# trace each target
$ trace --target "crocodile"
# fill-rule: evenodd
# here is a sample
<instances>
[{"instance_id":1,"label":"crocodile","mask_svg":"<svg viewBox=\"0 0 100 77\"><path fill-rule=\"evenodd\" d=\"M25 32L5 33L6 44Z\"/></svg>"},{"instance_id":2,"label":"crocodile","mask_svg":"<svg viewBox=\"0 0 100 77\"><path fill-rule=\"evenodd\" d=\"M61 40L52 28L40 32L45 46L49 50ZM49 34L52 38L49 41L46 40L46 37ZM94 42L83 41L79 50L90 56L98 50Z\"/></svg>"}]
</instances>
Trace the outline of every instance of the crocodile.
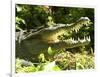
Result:
<instances>
[{"instance_id":1,"label":"crocodile","mask_svg":"<svg viewBox=\"0 0 100 77\"><path fill-rule=\"evenodd\" d=\"M81 46L88 45L90 42L90 35L89 37L85 37L81 39L78 36L78 40L75 40L75 39L71 37L67 39L61 40L58 38L59 36L64 34L65 33L73 33L73 31L77 33L83 26L87 26L85 27L89 26L91 21L90 20L88 17L81 17L80 19L73 23L69 24L63 24L57 23L59 24L53 24L53 26L48 27L37 30L33 30L31 33L27 33L27 31L23 30L19 32L16 32L16 57L32 61L34 61L38 54L39 55L41 53L45 53L47 54L48 47L50 47L55 50L60 50L66 48L66 49L73 48Z\"/></svg>"}]
</instances>

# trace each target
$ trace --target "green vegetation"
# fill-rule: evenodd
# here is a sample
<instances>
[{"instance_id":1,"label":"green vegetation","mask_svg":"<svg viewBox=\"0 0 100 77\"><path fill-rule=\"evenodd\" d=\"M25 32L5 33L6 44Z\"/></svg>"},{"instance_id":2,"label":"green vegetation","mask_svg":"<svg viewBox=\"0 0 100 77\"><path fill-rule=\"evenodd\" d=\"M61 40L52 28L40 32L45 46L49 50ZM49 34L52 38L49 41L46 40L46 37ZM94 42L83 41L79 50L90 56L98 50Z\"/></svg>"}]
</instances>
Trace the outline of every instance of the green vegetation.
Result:
<instances>
[{"instance_id":1,"label":"green vegetation","mask_svg":"<svg viewBox=\"0 0 100 77\"><path fill-rule=\"evenodd\" d=\"M90 69L94 69L95 67L94 59L94 55L90 54L86 53L88 52L82 53L72 53L68 51L64 52L61 52L55 55L52 59L51 61L51 59L49 56L50 59L48 60L46 59L43 53L39 55L39 62L40 60L39 64L34 64L33 62L31 66L21 66L21 59L16 59L16 72L19 73L30 72L45 71L57 71L72 70L79 70Z\"/></svg>"},{"instance_id":2,"label":"green vegetation","mask_svg":"<svg viewBox=\"0 0 100 77\"><path fill-rule=\"evenodd\" d=\"M61 50L54 50L50 45L48 48L46 51L47 51L47 54L46 54L43 52L39 53L37 57L38 57L36 61L33 62L25 60L26 61L24 61L18 57L16 57L16 73L21 73L25 72L30 73L28 72L46 71L55 71L72 70L76 70L89 69L93 69L95 68L94 57L94 22L94 9L92 8L79 8L65 7L47 6L26 5L22 4L17 4L16 7L16 32L17 32L21 31L26 30L26 34L28 33L32 33L32 28L33 30L37 30L41 29L54 26L51 24L57 23L68 24L76 22L76 20L77 20L82 17L88 17L91 21L91 26L86 27L82 27L77 33L74 31L70 33L67 32L57 38L60 40L65 40L70 38L71 37L77 39L78 39L77 37L83 38L89 35L91 40L89 44L85 46L81 46L74 48L67 49L65 48ZM26 51L23 52L27 52L27 49Z\"/></svg>"}]
</instances>

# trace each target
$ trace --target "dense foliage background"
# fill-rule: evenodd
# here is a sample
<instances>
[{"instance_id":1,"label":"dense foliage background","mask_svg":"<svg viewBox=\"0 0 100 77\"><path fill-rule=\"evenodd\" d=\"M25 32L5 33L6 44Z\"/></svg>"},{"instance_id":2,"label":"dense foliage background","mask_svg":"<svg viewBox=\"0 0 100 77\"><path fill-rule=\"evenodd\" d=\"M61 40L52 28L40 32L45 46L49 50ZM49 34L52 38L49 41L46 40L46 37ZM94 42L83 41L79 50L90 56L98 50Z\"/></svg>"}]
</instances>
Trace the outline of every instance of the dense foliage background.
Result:
<instances>
[{"instance_id":1,"label":"dense foliage background","mask_svg":"<svg viewBox=\"0 0 100 77\"><path fill-rule=\"evenodd\" d=\"M65 7L59 6L61 7L51 6L41 6L31 5L17 4L16 7L16 32L21 30L25 30L30 31L32 29L43 28L51 26L51 24L55 23L59 23L68 24L75 22L77 20L82 17L87 17L91 20L92 24L91 27L88 28L84 27L77 33L77 37L75 33L74 32L71 36L75 38L79 37L83 38L83 34L85 36L89 36L91 37L91 41L89 45L88 46L80 47L72 49L59 51L58 55L53 55L54 58L52 60L52 56L51 58L50 56L48 61L43 53L40 53L39 58L40 63L38 65L34 65L34 63L30 66L26 66L22 67L21 65L21 61L20 59L16 59L16 72L30 72L41 71L48 69L45 67L49 64L51 64L50 67L51 65L53 69L52 70L56 71L63 70L80 69L89 69L94 68L94 9L92 8L85 8ZM49 53L53 51L52 48L48 48L48 51ZM56 59L58 61L57 64L58 65L53 64ZM66 36L62 36L61 39L65 39L67 38ZM59 56L64 56L59 59L58 60ZM64 52L66 51L67 53ZM50 69L49 70L50 72Z\"/></svg>"}]
</instances>

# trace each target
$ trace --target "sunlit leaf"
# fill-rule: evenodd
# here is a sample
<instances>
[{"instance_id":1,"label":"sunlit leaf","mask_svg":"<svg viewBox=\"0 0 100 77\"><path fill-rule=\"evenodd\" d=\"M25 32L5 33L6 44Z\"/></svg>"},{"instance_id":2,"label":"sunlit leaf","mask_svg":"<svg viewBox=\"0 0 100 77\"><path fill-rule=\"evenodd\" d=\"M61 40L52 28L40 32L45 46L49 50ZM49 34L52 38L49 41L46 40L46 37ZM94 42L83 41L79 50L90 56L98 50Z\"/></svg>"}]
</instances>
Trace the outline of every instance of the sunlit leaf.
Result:
<instances>
[{"instance_id":1,"label":"sunlit leaf","mask_svg":"<svg viewBox=\"0 0 100 77\"><path fill-rule=\"evenodd\" d=\"M48 49L48 53L49 55L53 55L54 53L54 52L50 46Z\"/></svg>"}]
</instances>

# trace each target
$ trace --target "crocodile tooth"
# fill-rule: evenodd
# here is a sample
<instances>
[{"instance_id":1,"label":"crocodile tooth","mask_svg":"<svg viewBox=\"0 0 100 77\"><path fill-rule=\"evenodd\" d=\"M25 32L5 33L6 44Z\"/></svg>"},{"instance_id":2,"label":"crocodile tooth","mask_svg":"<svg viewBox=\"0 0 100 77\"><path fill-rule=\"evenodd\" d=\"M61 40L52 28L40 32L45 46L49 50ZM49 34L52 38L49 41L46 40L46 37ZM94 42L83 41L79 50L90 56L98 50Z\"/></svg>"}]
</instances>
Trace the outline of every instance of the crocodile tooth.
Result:
<instances>
[{"instance_id":1,"label":"crocodile tooth","mask_svg":"<svg viewBox=\"0 0 100 77\"><path fill-rule=\"evenodd\" d=\"M83 41L86 41L84 37Z\"/></svg>"},{"instance_id":2,"label":"crocodile tooth","mask_svg":"<svg viewBox=\"0 0 100 77\"><path fill-rule=\"evenodd\" d=\"M90 41L91 40L89 35L88 41Z\"/></svg>"},{"instance_id":3,"label":"crocodile tooth","mask_svg":"<svg viewBox=\"0 0 100 77\"><path fill-rule=\"evenodd\" d=\"M79 31L79 27L77 30Z\"/></svg>"},{"instance_id":4,"label":"crocodile tooth","mask_svg":"<svg viewBox=\"0 0 100 77\"><path fill-rule=\"evenodd\" d=\"M73 37L72 40L73 42Z\"/></svg>"},{"instance_id":5,"label":"crocodile tooth","mask_svg":"<svg viewBox=\"0 0 100 77\"><path fill-rule=\"evenodd\" d=\"M86 37L86 41L88 41L88 37Z\"/></svg>"},{"instance_id":6,"label":"crocodile tooth","mask_svg":"<svg viewBox=\"0 0 100 77\"><path fill-rule=\"evenodd\" d=\"M75 42L75 37L74 40Z\"/></svg>"},{"instance_id":7,"label":"crocodile tooth","mask_svg":"<svg viewBox=\"0 0 100 77\"><path fill-rule=\"evenodd\" d=\"M72 36L70 39L72 40Z\"/></svg>"},{"instance_id":8,"label":"crocodile tooth","mask_svg":"<svg viewBox=\"0 0 100 77\"><path fill-rule=\"evenodd\" d=\"M80 38L78 36L78 41L80 41Z\"/></svg>"},{"instance_id":9,"label":"crocodile tooth","mask_svg":"<svg viewBox=\"0 0 100 77\"><path fill-rule=\"evenodd\" d=\"M76 31L75 29L76 33L78 32L77 28Z\"/></svg>"},{"instance_id":10,"label":"crocodile tooth","mask_svg":"<svg viewBox=\"0 0 100 77\"><path fill-rule=\"evenodd\" d=\"M76 32L77 34L77 29L75 30Z\"/></svg>"},{"instance_id":11,"label":"crocodile tooth","mask_svg":"<svg viewBox=\"0 0 100 77\"><path fill-rule=\"evenodd\" d=\"M90 41L90 37L86 37L86 40L89 41Z\"/></svg>"},{"instance_id":12,"label":"crocodile tooth","mask_svg":"<svg viewBox=\"0 0 100 77\"><path fill-rule=\"evenodd\" d=\"M87 41L85 39L85 37L83 41Z\"/></svg>"},{"instance_id":13,"label":"crocodile tooth","mask_svg":"<svg viewBox=\"0 0 100 77\"><path fill-rule=\"evenodd\" d=\"M85 40L85 35L84 38Z\"/></svg>"},{"instance_id":14,"label":"crocodile tooth","mask_svg":"<svg viewBox=\"0 0 100 77\"><path fill-rule=\"evenodd\" d=\"M73 40L74 42L74 37Z\"/></svg>"}]
</instances>

